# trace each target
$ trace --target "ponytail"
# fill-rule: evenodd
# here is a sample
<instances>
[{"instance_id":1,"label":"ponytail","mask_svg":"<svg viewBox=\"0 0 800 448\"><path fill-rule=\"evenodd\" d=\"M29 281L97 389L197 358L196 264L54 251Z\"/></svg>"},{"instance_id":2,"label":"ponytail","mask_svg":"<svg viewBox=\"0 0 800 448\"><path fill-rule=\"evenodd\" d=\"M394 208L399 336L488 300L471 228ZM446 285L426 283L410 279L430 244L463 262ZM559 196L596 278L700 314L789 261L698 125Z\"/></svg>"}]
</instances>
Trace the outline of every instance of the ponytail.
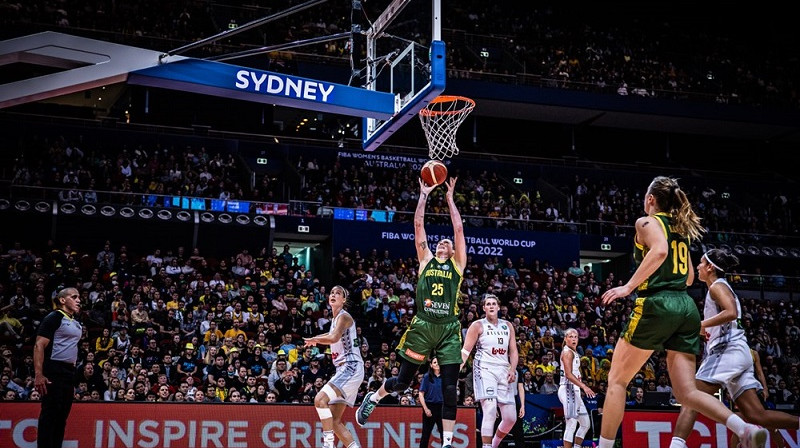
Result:
<instances>
[{"instance_id":1,"label":"ponytail","mask_svg":"<svg viewBox=\"0 0 800 448\"><path fill-rule=\"evenodd\" d=\"M660 210L672 214L675 219L673 225L675 232L684 236L692 240L700 240L706 230L701 223L701 219L694 211L685 193L680 187L676 179L663 176L657 176L651 183L648 189L648 193L653 195Z\"/></svg>"}]
</instances>

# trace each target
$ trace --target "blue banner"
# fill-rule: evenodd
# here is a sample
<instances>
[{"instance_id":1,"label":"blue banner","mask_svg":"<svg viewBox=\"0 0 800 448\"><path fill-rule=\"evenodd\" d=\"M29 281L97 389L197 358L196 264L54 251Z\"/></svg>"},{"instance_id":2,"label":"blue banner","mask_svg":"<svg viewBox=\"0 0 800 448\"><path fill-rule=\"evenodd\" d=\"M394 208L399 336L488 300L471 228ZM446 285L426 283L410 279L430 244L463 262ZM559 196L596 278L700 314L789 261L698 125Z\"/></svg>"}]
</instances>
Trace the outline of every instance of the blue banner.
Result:
<instances>
[{"instance_id":1,"label":"blue banner","mask_svg":"<svg viewBox=\"0 0 800 448\"><path fill-rule=\"evenodd\" d=\"M557 421L563 420L563 415L562 404L558 398L557 394L525 394L525 415L523 418L523 431L527 434L541 434L551 429ZM596 400L589 400L584 398L587 409L590 413L597 409L597 404Z\"/></svg>"},{"instance_id":2,"label":"blue banner","mask_svg":"<svg viewBox=\"0 0 800 448\"><path fill-rule=\"evenodd\" d=\"M516 263L521 256L529 265L534 260L549 261L551 266L564 268L570 266L572 261L580 258L580 244L579 235L543 232L532 232L512 230L484 229L467 227L465 231L467 253L477 262L483 262L488 256L495 257L502 262L509 257ZM334 220L333 231L333 252L337 254L347 248L366 254L376 248L380 254L384 250L388 250L391 258L416 257L413 223L388 223L364 221ZM427 240L433 249L437 242L445 238L452 238L452 226L426 225Z\"/></svg>"},{"instance_id":3,"label":"blue banner","mask_svg":"<svg viewBox=\"0 0 800 448\"><path fill-rule=\"evenodd\" d=\"M186 59L133 72L129 76L128 83L134 84L180 90L257 102L356 116L389 119L394 113L394 94L375 91L322 81L304 78L211 61L192 59Z\"/></svg>"}]
</instances>

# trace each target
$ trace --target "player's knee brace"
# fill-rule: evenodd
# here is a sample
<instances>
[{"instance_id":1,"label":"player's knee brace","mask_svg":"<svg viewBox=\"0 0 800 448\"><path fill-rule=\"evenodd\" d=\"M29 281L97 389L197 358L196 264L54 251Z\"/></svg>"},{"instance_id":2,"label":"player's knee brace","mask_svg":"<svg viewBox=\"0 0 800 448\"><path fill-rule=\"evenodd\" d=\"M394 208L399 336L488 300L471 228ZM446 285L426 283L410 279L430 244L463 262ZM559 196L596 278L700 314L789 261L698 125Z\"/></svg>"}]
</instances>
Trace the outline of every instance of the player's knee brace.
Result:
<instances>
[{"instance_id":1,"label":"player's knee brace","mask_svg":"<svg viewBox=\"0 0 800 448\"><path fill-rule=\"evenodd\" d=\"M480 401L483 417L482 416L481 436L491 436L494 432L494 425L497 417L496 413L497 409L497 402L493 399L484 399Z\"/></svg>"},{"instance_id":2,"label":"player's knee brace","mask_svg":"<svg viewBox=\"0 0 800 448\"><path fill-rule=\"evenodd\" d=\"M401 392L405 391L408 387L407 383L400 382L397 377L391 377L386 380L384 385L385 389L389 392Z\"/></svg>"},{"instance_id":3,"label":"player's knee brace","mask_svg":"<svg viewBox=\"0 0 800 448\"><path fill-rule=\"evenodd\" d=\"M446 385L443 390L443 399L442 418L445 420L455 420L456 417L457 407L458 394L456 385Z\"/></svg>"},{"instance_id":4,"label":"player's knee brace","mask_svg":"<svg viewBox=\"0 0 800 448\"><path fill-rule=\"evenodd\" d=\"M565 423L565 427L563 435L563 440L569 442L573 442L577 426L578 426L578 420L573 418L567 418Z\"/></svg>"},{"instance_id":5,"label":"player's knee brace","mask_svg":"<svg viewBox=\"0 0 800 448\"><path fill-rule=\"evenodd\" d=\"M588 414L579 414L578 419L579 427L576 433L576 438L584 439L587 433L590 428L590 419Z\"/></svg>"}]
</instances>

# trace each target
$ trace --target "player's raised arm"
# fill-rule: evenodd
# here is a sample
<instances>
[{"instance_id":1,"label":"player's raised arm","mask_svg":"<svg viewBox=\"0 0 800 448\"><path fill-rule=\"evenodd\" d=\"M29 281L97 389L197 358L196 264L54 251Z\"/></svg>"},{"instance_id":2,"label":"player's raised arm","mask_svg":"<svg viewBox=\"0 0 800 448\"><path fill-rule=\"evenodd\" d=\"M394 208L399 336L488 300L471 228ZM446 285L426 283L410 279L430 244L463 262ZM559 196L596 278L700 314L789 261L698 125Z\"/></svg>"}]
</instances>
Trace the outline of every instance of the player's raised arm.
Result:
<instances>
[{"instance_id":1,"label":"player's raised arm","mask_svg":"<svg viewBox=\"0 0 800 448\"><path fill-rule=\"evenodd\" d=\"M424 226L425 207L429 196L436 186L427 186L420 177L419 181L420 187L420 192L417 206L415 212L414 219L415 239L415 243L418 259L420 263L419 269L421 273L428 261L434 257L428 245L427 236Z\"/></svg>"},{"instance_id":2,"label":"player's raised arm","mask_svg":"<svg viewBox=\"0 0 800 448\"><path fill-rule=\"evenodd\" d=\"M455 253L453 257L456 264L462 273L466 269L467 255L463 224L460 213L456 206L454 198L455 186L457 181L457 177L451 177L446 183L448 190L446 196L447 201L454 233L454 237L453 241Z\"/></svg>"}]
</instances>

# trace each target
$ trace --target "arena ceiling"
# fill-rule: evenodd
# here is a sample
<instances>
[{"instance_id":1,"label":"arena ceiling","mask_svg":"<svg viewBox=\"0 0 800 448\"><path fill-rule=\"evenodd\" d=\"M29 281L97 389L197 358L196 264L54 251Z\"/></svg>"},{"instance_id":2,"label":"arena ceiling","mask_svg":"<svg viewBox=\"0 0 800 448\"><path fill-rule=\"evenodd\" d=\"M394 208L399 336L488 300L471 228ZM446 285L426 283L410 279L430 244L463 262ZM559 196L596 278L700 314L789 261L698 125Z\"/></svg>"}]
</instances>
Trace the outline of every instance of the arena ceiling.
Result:
<instances>
[{"instance_id":1,"label":"arena ceiling","mask_svg":"<svg viewBox=\"0 0 800 448\"><path fill-rule=\"evenodd\" d=\"M792 145L800 144L800 114L796 112L782 112L728 105L683 103L676 109L677 100L631 98L513 85L499 85L487 90L484 82L455 79L448 81L446 93L473 96L477 103L474 116L548 123L587 128L603 128L731 138ZM102 111L105 107L97 98L109 105L124 92L130 72L158 65L160 52L48 32L0 42L0 109L31 102L45 102ZM276 105L276 115L303 114L284 106ZM482 91L491 93L481 98Z\"/></svg>"}]
</instances>

